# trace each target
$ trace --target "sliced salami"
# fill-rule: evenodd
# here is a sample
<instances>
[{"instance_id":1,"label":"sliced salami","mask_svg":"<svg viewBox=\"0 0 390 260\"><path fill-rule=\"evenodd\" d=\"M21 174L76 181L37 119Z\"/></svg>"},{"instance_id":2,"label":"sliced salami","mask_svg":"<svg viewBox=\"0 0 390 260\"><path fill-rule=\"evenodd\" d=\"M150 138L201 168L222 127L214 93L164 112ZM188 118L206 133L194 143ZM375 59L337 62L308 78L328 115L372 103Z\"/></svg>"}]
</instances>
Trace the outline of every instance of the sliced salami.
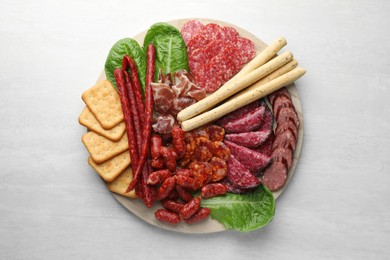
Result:
<instances>
[{"instance_id":1,"label":"sliced salami","mask_svg":"<svg viewBox=\"0 0 390 260\"><path fill-rule=\"evenodd\" d=\"M211 75L215 77L218 77L221 81L220 85L214 87L212 93L216 90L223 84L227 81L236 73L236 69L235 64L231 58L227 56L226 57L224 53L221 53L216 56L210 60L210 61L206 66L206 67L209 71L209 75Z\"/></svg>"},{"instance_id":2,"label":"sliced salami","mask_svg":"<svg viewBox=\"0 0 390 260\"><path fill-rule=\"evenodd\" d=\"M240 188L234 185L228 178L224 178L220 183L224 185L226 187L228 192L236 194L244 194L252 191L256 188L243 189L245 188Z\"/></svg>"},{"instance_id":3,"label":"sliced salami","mask_svg":"<svg viewBox=\"0 0 390 260\"><path fill-rule=\"evenodd\" d=\"M290 148L293 152L296 148L296 140L293 133L289 130L288 129L286 130L278 135L277 134L273 144L273 149L276 149L274 148L279 147Z\"/></svg>"},{"instance_id":4,"label":"sliced salami","mask_svg":"<svg viewBox=\"0 0 390 260\"><path fill-rule=\"evenodd\" d=\"M199 31L201 29L204 27L203 23L197 20L190 20L183 25L181 29L181 33L184 41L186 45L194 35L196 35Z\"/></svg>"},{"instance_id":5,"label":"sliced salami","mask_svg":"<svg viewBox=\"0 0 390 260\"><path fill-rule=\"evenodd\" d=\"M287 107L292 108L294 107L292 102L291 99L283 95L278 95L274 98L273 109L274 113L276 118L278 118L279 113L281 109Z\"/></svg>"},{"instance_id":6,"label":"sliced salami","mask_svg":"<svg viewBox=\"0 0 390 260\"><path fill-rule=\"evenodd\" d=\"M273 130L273 126L274 118L272 113L269 107L265 104L264 103L265 108L265 112L263 121L259 129L254 129L257 131L267 131L267 130L271 131Z\"/></svg>"},{"instance_id":7,"label":"sliced salami","mask_svg":"<svg viewBox=\"0 0 390 260\"><path fill-rule=\"evenodd\" d=\"M280 135L282 133L287 130L291 131L294 135L295 139L298 139L298 130L296 126L293 121L286 121L282 123L277 125L275 132L275 135Z\"/></svg>"},{"instance_id":8,"label":"sliced salami","mask_svg":"<svg viewBox=\"0 0 390 260\"><path fill-rule=\"evenodd\" d=\"M290 148L278 147L276 147L272 152L271 156L274 163L276 161L282 162L285 165L287 169L290 169L292 165L293 158L293 154Z\"/></svg>"},{"instance_id":9,"label":"sliced salami","mask_svg":"<svg viewBox=\"0 0 390 260\"><path fill-rule=\"evenodd\" d=\"M272 132L271 130L266 130L262 131L257 131L249 132L234 134L226 134L225 139L235 143L246 147L251 148L257 147L264 143L270 136Z\"/></svg>"},{"instance_id":10,"label":"sliced salami","mask_svg":"<svg viewBox=\"0 0 390 260\"><path fill-rule=\"evenodd\" d=\"M211 41L214 40L222 40L225 38L225 34L223 28L219 25L214 23L211 23L207 24L198 31L198 34L203 35L203 36Z\"/></svg>"},{"instance_id":11,"label":"sliced salami","mask_svg":"<svg viewBox=\"0 0 390 260\"><path fill-rule=\"evenodd\" d=\"M244 115L251 112L252 111L259 107L260 107L261 103L257 100L253 102L234 111L226 115L217 121L217 124L223 126L232 121L240 118Z\"/></svg>"},{"instance_id":12,"label":"sliced salami","mask_svg":"<svg viewBox=\"0 0 390 260\"><path fill-rule=\"evenodd\" d=\"M274 143L275 136L272 132L270 136L262 145L261 145L258 147L252 149L255 150L255 151L270 157L272 153L273 141Z\"/></svg>"},{"instance_id":13,"label":"sliced salami","mask_svg":"<svg viewBox=\"0 0 390 260\"><path fill-rule=\"evenodd\" d=\"M259 128L264 118L265 110L265 105L261 105L261 106L245 114L240 118L235 119L223 125L223 126L227 132L232 133L237 133L248 132L253 130Z\"/></svg>"},{"instance_id":14,"label":"sliced salami","mask_svg":"<svg viewBox=\"0 0 390 260\"><path fill-rule=\"evenodd\" d=\"M239 35L238 31L232 27L228 26L224 26L226 27L223 27L224 35L224 40L227 41L231 41L237 38Z\"/></svg>"},{"instance_id":15,"label":"sliced salami","mask_svg":"<svg viewBox=\"0 0 390 260\"><path fill-rule=\"evenodd\" d=\"M277 119L276 117L277 124L281 124L286 121L292 121L297 127L298 130L299 128L299 119L297 114L294 108L290 108L286 107L287 108L282 108L279 112Z\"/></svg>"},{"instance_id":16,"label":"sliced salami","mask_svg":"<svg viewBox=\"0 0 390 260\"><path fill-rule=\"evenodd\" d=\"M276 161L271 164L267 169L264 174L262 178L262 183L271 191L276 191L283 187L286 181L287 177L287 169L285 165L283 163Z\"/></svg>"},{"instance_id":17,"label":"sliced salami","mask_svg":"<svg viewBox=\"0 0 390 260\"><path fill-rule=\"evenodd\" d=\"M261 183L260 182L252 173L247 170L245 166L240 163L234 156L230 156L228 163L228 171L227 176L228 180L236 186L240 188L249 189L257 186Z\"/></svg>"},{"instance_id":18,"label":"sliced salami","mask_svg":"<svg viewBox=\"0 0 390 260\"><path fill-rule=\"evenodd\" d=\"M189 54L189 62L190 70L196 72L199 68L200 66L204 66L208 63L209 63L212 58L219 54L225 45L224 41L222 40L214 40L210 42L209 43L209 44L204 47L196 49Z\"/></svg>"},{"instance_id":19,"label":"sliced salami","mask_svg":"<svg viewBox=\"0 0 390 260\"><path fill-rule=\"evenodd\" d=\"M230 149L231 155L231 156L234 155L236 159L242 163L246 169L253 173L256 173L268 166L271 161L271 157L265 155L240 145L238 145L232 142L225 140L224 142L229 149Z\"/></svg>"},{"instance_id":20,"label":"sliced salami","mask_svg":"<svg viewBox=\"0 0 390 260\"><path fill-rule=\"evenodd\" d=\"M226 176L228 168L227 169L227 164L223 159L216 157L212 157L209 161L209 163L212 167L212 175L211 180L214 182L220 181L222 179Z\"/></svg>"},{"instance_id":21,"label":"sliced salami","mask_svg":"<svg viewBox=\"0 0 390 260\"><path fill-rule=\"evenodd\" d=\"M234 41L237 47L240 51L241 52L244 59L243 62L244 62L243 64L247 63L248 62L254 58L256 53L254 43L250 40L246 38L241 37L237 37Z\"/></svg>"},{"instance_id":22,"label":"sliced salami","mask_svg":"<svg viewBox=\"0 0 390 260\"><path fill-rule=\"evenodd\" d=\"M286 87L283 87L278 90L272 93L267 96L271 104L273 104L274 99L277 95L281 94L279 95L284 95L289 98L291 98L291 94L289 92Z\"/></svg>"},{"instance_id":23,"label":"sliced salami","mask_svg":"<svg viewBox=\"0 0 390 260\"><path fill-rule=\"evenodd\" d=\"M204 46L208 45L211 40L203 35L198 33L199 34L197 34L191 38L187 45L187 51L189 55L190 56L193 51L199 48L203 48Z\"/></svg>"}]
</instances>

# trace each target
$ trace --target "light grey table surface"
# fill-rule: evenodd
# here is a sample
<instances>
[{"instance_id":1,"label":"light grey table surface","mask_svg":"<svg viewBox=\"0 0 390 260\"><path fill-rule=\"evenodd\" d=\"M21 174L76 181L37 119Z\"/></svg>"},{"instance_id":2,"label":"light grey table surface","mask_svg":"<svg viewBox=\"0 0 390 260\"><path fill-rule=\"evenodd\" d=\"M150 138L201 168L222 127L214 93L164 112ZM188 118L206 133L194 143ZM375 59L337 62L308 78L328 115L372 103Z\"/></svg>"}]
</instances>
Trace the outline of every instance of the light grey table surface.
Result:
<instances>
[{"instance_id":1,"label":"light grey table surface","mask_svg":"<svg viewBox=\"0 0 390 260\"><path fill-rule=\"evenodd\" d=\"M2 0L0 7L0 259L356 259L388 259L390 252L390 67L389 1L90 1L18 1ZM302 66L307 69L307 74L296 83L301 99L305 122L304 138L301 156L293 179L277 202L276 217L267 227L250 233L227 232L199 235L190 235L165 231L145 223L116 202L99 178L87 164L88 154L80 139L85 130L76 120L84 106L80 94L93 85L103 68L106 56L113 43L122 37L131 37L156 22L186 17L204 17L218 19L235 24L253 33L269 44L279 35L285 36L288 41L287 49L292 51Z\"/></svg>"}]
</instances>

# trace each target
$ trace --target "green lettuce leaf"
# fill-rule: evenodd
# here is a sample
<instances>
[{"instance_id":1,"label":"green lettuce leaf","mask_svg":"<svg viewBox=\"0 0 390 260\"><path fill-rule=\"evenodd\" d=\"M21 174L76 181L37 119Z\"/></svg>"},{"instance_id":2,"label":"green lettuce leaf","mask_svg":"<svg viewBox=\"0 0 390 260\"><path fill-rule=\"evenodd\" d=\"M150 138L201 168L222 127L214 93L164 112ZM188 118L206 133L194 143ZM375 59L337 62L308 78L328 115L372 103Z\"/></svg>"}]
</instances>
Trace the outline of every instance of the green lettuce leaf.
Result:
<instances>
[{"instance_id":1,"label":"green lettuce leaf","mask_svg":"<svg viewBox=\"0 0 390 260\"><path fill-rule=\"evenodd\" d=\"M146 57L145 53L138 43L138 42L133 39L129 38L125 38L116 42L111 49L107 57L105 65L105 71L106 77L113 85L117 90L114 74L114 69L122 67L122 61L125 54L129 55L133 59L137 66L138 73L143 91L145 87L146 69Z\"/></svg>"},{"instance_id":2,"label":"green lettuce leaf","mask_svg":"<svg viewBox=\"0 0 390 260\"><path fill-rule=\"evenodd\" d=\"M156 64L155 75L157 80L158 73L161 68L164 74L173 73L179 70L183 69L188 70L188 60L186 46L179 30L173 26L165 23L158 23L151 26L147 32L144 41L144 52L150 43L154 44L156 51Z\"/></svg>"},{"instance_id":3,"label":"green lettuce leaf","mask_svg":"<svg viewBox=\"0 0 390 260\"><path fill-rule=\"evenodd\" d=\"M228 229L234 229L243 232L252 231L268 224L272 220L275 213L275 201L273 195L267 188L262 185L260 185L256 191L244 195L240 195L228 193L223 196L214 197L209 199L203 199L201 202L202 207L206 207L211 209L211 217L224 225Z\"/></svg>"}]
</instances>

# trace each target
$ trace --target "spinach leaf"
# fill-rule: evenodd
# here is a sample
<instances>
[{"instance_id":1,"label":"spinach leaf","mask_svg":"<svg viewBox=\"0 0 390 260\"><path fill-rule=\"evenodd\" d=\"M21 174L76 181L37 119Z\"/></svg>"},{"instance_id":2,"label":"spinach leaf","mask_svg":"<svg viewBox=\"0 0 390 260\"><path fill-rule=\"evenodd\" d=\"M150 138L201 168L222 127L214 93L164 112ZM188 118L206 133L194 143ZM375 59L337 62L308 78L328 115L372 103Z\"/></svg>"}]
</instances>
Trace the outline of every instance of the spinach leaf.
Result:
<instances>
[{"instance_id":1,"label":"spinach leaf","mask_svg":"<svg viewBox=\"0 0 390 260\"><path fill-rule=\"evenodd\" d=\"M233 194L229 193L225 195L203 200L202 200L201 204L203 207L207 207L211 209L211 217L225 225L226 229L234 229L243 232L251 231L266 225L272 220L275 212L275 201L273 195L267 188L262 185L260 185L256 191L243 195Z\"/></svg>"},{"instance_id":2,"label":"spinach leaf","mask_svg":"<svg viewBox=\"0 0 390 260\"><path fill-rule=\"evenodd\" d=\"M158 73L161 67L164 74L171 73L175 72L182 69L188 70L188 60L186 46L183 40L179 30L173 26L165 23L157 23L150 27L144 39L144 51L150 43L154 44L156 51L156 64L155 75L157 80Z\"/></svg>"},{"instance_id":3,"label":"spinach leaf","mask_svg":"<svg viewBox=\"0 0 390 260\"><path fill-rule=\"evenodd\" d=\"M105 65L105 71L106 77L113 85L117 90L114 74L114 69L122 67L122 60L125 54L129 55L133 59L137 66L138 71L138 75L140 79L142 87L144 91L145 86L146 70L146 57L145 53L138 43L138 42L133 39L129 38L125 38L116 42L111 49L107 57Z\"/></svg>"}]
</instances>

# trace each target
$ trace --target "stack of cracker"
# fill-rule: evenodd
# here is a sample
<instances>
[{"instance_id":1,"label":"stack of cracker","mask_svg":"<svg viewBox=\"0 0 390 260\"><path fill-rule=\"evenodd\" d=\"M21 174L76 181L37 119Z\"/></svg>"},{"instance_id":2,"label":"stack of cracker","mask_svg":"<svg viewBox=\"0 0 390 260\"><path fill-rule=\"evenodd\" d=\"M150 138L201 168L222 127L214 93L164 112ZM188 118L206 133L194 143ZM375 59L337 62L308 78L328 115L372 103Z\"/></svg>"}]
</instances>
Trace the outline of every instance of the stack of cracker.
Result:
<instances>
[{"instance_id":1,"label":"stack of cracker","mask_svg":"<svg viewBox=\"0 0 390 260\"><path fill-rule=\"evenodd\" d=\"M91 167L106 181L108 189L113 192L132 198L136 197L134 190L127 193L124 193L133 178L133 174L130 166L131 162L128 146L128 142L122 110L119 95L108 80L104 80L86 91L82 94L82 98L86 106L79 117L79 123L87 128L89 131L82 136L82 141L90 155L88 162Z\"/></svg>"}]
</instances>

